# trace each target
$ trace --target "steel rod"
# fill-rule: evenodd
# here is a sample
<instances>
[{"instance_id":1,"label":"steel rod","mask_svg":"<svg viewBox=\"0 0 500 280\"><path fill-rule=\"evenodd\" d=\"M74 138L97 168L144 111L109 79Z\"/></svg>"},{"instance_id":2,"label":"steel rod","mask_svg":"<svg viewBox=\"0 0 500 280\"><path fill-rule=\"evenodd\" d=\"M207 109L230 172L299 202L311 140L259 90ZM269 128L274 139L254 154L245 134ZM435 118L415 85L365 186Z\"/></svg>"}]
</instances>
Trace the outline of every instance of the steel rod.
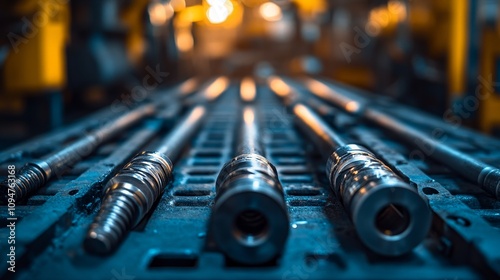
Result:
<instances>
[{"instance_id":1,"label":"steel rod","mask_svg":"<svg viewBox=\"0 0 500 280\"><path fill-rule=\"evenodd\" d=\"M152 96L153 102L147 103L122 114L98 128L60 150L46 156L40 159L26 164L17 175L16 182L3 181L0 185L0 190L2 193L2 203L7 203L9 199L19 202L35 192L46 184L50 179L60 176L74 165L89 155L98 147L123 131L147 117L157 113L161 106L165 103L164 99L172 96L169 94L156 94ZM192 85L198 82L194 79L190 79L173 88L170 92L180 95L188 95L194 90ZM178 102L175 97L173 102Z\"/></svg>"},{"instance_id":2,"label":"steel rod","mask_svg":"<svg viewBox=\"0 0 500 280\"><path fill-rule=\"evenodd\" d=\"M242 111L242 124L239 130L238 145L235 150L235 157L224 165L220 172L216 182L216 194L211 223L211 230L218 248L234 261L247 264L259 264L268 262L280 255L283 249L289 233L289 219L282 186L279 180L276 168L265 157L265 152L261 141L262 135L259 127L258 114L252 105L246 105ZM243 98L249 96L242 93L242 101L249 103L254 102L255 95L251 98ZM247 79L245 83L250 83Z\"/></svg>"},{"instance_id":3,"label":"steel rod","mask_svg":"<svg viewBox=\"0 0 500 280\"><path fill-rule=\"evenodd\" d=\"M86 250L95 254L108 254L114 251L129 230L137 225L151 209L154 203L163 193L166 187L173 179L173 162L188 141L197 130L206 114L207 109L200 105L192 109L174 128L162 141L157 151L144 151L136 156L108 182L104 189L104 195L100 209L89 229L84 244Z\"/></svg>"},{"instance_id":4,"label":"steel rod","mask_svg":"<svg viewBox=\"0 0 500 280\"><path fill-rule=\"evenodd\" d=\"M330 186L349 214L358 235L365 245L378 254L390 256L398 256L409 252L425 238L430 227L431 221L431 213L427 204L417 191L406 183L393 171L366 148L355 144L348 144L312 110L302 102L301 97L296 88L277 77L273 77L269 82L270 87L279 96L284 99L294 116L299 128L317 145L319 149L328 159L326 166L326 173L330 182Z\"/></svg>"},{"instance_id":5,"label":"steel rod","mask_svg":"<svg viewBox=\"0 0 500 280\"><path fill-rule=\"evenodd\" d=\"M212 92L204 100L200 100L203 104L197 105L191 109L181 121L177 123L168 135L163 138L155 151L143 151L136 156L108 182L104 189L102 203L99 211L88 231L83 245L90 253L103 255L112 253L117 248L127 232L138 224L151 209L153 205L161 196L166 188L173 180L173 163L191 138L198 130L207 114L209 103L216 100L227 88L228 82L221 86L217 85L217 89ZM218 79L207 86L212 87Z\"/></svg>"},{"instance_id":6,"label":"steel rod","mask_svg":"<svg viewBox=\"0 0 500 280\"><path fill-rule=\"evenodd\" d=\"M353 113L348 107L357 109L355 111L367 121L383 128L387 130L408 144L422 152L423 157L429 157L453 170L459 175L477 184L485 191L500 200L500 170L496 167L492 166L434 139L426 134L381 111L366 105L352 97L342 94L349 91L346 88L332 84L327 84L311 78L305 78L305 83L308 89L315 95L348 112ZM355 96L355 93L349 92L351 96ZM345 104L352 104L348 106Z\"/></svg>"}]
</instances>

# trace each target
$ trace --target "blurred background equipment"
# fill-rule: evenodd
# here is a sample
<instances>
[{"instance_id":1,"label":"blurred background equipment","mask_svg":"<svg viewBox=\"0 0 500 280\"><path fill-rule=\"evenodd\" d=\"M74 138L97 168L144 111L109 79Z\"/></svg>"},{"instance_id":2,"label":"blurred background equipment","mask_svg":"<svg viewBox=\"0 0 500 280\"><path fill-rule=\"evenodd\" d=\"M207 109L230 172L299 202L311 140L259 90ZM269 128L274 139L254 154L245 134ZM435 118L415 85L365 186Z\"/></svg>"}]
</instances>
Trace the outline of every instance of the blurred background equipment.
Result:
<instances>
[{"instance_id":1,"label":"blurred background equipment","mask_svg":"<svg viewBox=\"0 0 500 280\"><path fill-rule=\"evenodd\" d=\"M449 121L477 128L487 133L495 133L500 117L495 112L500 105L497 68L499 49L495 43L500 37L498 18L499 4L496 0L422 1L391 0L387 1L295 0L276 1L254 0L147 0L125 1L118 0L92 1L25 0L0 2L0 20L4 36L0 39L0 62L2 78L0 100L2 119L2 143L8 144L55 128L120 99L133 102L141 93L193 74L201 75L231 73L243 75L257 71L265 60L282 72L318 74L373 91L440 116Z\"/></svg>"},{"instance_id":2,"label":"blurred background equipment","mask_svg":"<svg viewBox=\"0 0 500 280\"><path fill-rule=\"evenodd\" d=\"M408 278L408 274L429 278L498 278L500 274L500 211L498 175L500 164L500 9L500 0L72 0L0 0L0 183L14 170L20 181L45 185L20 192L16 206L16 260L19 278L48 277L54 272L84 278L211 278L313 279L348 278ZM316 112L321 120L345 142L365 147L375 163L386 167L427 202L432 214L432 225L422 243L397 259L382 257L365 247L350 217L355 211L343 205L359 205L336 197L345 190L332 191L321 156L326 150L312 144L308 135L296 126L296 117L273 93L266 80L279 74L304 92L303 104ZM259 173L255 177L270 178L282 187L282 218L288 214L288 234L260 255L273 257L250 262L238 253L228 254L210 234L209 222L218 192L215 181L224 164L238 154L239 131L243 128L241 98L252 106L258 130L257 141L276 170L270 177ZM193 137L181 137L183 147L173 170L171 183L154 203L141 203L152 210L139 217L114 252L102 258L89 254L81 244L100 207L104 186L139 152L157 148L163 138L193 106L217 99ZM88 137L142 106L160 106L108 132L101 142ZM10 221L7 190L7 205L0 205L2 222ZM65 164L57 175L51 176L47 165ZM72 151L79 142L85 156L74 157ZM24 178L21 168L27 164L33 168ZM0 237L10 235L9 228L0 228ZM306 83L297 77L309 77L317 81ZM408 131L418 131L410 136L401 137ZM332 104L320 101L328 95Z\"/></svg>"}]
</instances>

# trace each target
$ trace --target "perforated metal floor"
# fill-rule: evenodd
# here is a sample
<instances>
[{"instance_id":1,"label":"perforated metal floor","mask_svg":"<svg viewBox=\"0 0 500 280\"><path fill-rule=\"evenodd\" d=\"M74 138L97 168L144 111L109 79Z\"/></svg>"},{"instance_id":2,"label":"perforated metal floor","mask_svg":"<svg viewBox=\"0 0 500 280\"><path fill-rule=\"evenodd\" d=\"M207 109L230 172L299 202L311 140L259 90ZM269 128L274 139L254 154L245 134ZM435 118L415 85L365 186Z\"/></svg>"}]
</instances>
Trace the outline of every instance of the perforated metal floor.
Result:
<instances>
[{"instance_id":1,"label":"perforated metal floor","mask_svg":"<svg viewBox=\"0 0 500 280\"><path fill-rule=\"evenodd\" d=\"M183 279L303 279L364 278L461 278L500 277L500 203L479 189L432 161L407 160L411 150L376 128L366 126L339 112L327 120L353 142L367 146L419 190L422 196L427 197L434 212L433 228L427 239L410 254L400 258L383 258L372 253L361 244L344 209L329 189L321 155L294 126L291 117L266 87L260 86L256 105L261 116L267 158L276 166L286 193L286 199L291 219L291 232L283 255L276 261L263 266L247 267L227 261L216 249L207 232L207 225L215 192L215 180L222 165L232 157L240 109L235 83L215 105L201 130L195 136L179 161L175 163L175 180L157 203L153 212L136 228L132 231L114 254L108 257L91 256L84 251L82 245L85 233L98 209L102 187L110 177L134 155L141 150L154 147L159 138L165 134L176 118L171 118L165 126L162 119L151 118L98 149L59 178L52 181L24 204L16 206L16 274L6 272L7 228L0 229L2 252L2 276L23 279L43 278L58 279ZM90 117L86 120L51 136L44 136L0 154L0 169L6 176L7 165L14 164L18 170L25 162L59 148L93 125L98 117ZM482 137L473 137L459 129L446 137L445 142L496 166L500 166L500 141ZM7 222L7 208L3 205L0 209L3 222ZM389 111L398 111L398 106L378 105ZM434 127L418 126L430 132Z\"/></svg>"}]
</instances>

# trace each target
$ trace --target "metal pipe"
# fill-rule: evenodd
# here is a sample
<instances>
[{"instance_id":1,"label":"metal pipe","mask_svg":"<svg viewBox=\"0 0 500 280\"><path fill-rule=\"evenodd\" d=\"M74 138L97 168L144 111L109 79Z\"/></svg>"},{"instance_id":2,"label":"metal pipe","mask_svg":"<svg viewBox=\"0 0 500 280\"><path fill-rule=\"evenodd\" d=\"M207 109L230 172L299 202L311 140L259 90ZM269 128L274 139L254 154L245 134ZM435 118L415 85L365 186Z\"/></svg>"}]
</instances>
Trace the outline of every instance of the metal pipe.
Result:
<instances>
[{"instance_id":1,"label":"metal pipe","mask_svg":"<svg viewBox=\"0 0 500 280\"><path fill-rule=\"evenodd\" d=\"M154 203L163 193L166 187L173 179L173 162L179 155L185 144L199 128L208 110L203 106L199 105L192 109L161 142L159 148L155 151L144 151L136 156L108 182L104 189L104 195L100 210L89 229L84 244L85 250L95 254L108 254L114 251L129 230L137 225L151 209Z\"/></svg>"},{"instance_id":2,"label":"metal pipe","mask_svg":"<svg viewBox=\"0 0 500 280\"><path fill-rule=\"evenodd\" d=\"M408 111L413 110L413 109L406 106L401 105L401 107L396 108L396 110L385 111L395 117L404 121L405 122L414 124L418 126L422 126L433 129L434 128L442 129L445 133L466 140L464 141L474 142L477 146L480 143L487 143L487 145L493 145L500 146L500 144L494 139L482 134L477 133L473 130L466 127L462 127L458 129L459 124L454 124L441 120L437 117L430 115L425 112L418 112L418 114L413 113L408 115ZM390 106L392 104L388 104L386 107ZM395 109L393 107L387 109Z\"/></svg>"},{"instance_id":3,"label":"metal pipe","mask_svg":"<svg viewBox=\"0 0 500 280\"><path fill-rule=\"evenodd\" d=\"M207 85L201 92L205 97L199 102L204 104L196 105L173 129L161 142L156 151L151 152L147 151L142 152L136 156L105 185L103 198L100 210L89 229L84 244L86 250L95 254L108 254L114 251L129 230L137 225L151 209L155 201L159 199L167 186L173 181L173 164L188 141L197 132L207 113L208 103L215 101L227 89L229 82L226 77L220 77Z\"/></svg>"},{"instance_id":4,"label":"metal pipe","mask_svg":"<svg viewBox=\"0 0 500 280\"><path fill-rule=\"evenodd\" d=\"M90 154L100 145L116 135L120 132L136 123L145 117L153 114L155 110L153 104L146 104L118 117L114 120L105 124L104 126L88 134L82 138L62 149L44 157L42 159L27 163L20 171L17 177L15 184L8 184L7 180L1 184L2 196L2 202L5 203L13 194L18 202L30 195L43 186L54 176L59 176L69 168L82 159Z\"/></svg>"},{"instance_id":5,"label":"metal pipe","mask_svg":"<svg viewBox=\"0 0 500 280\"><path fill-rule=\"evenodd\" d=\"M358 145L348 144L313 111L301 102L299 98L295 96L295 102L288 105L294 115L298 125L323 152L328 151L325 157L329 155L326 169L326 173L330 182L330 186L349 214L358 235L365 245L378 254L390 256L398 256L409 252L424 239L430 227L431 221L431 213L427 204L417 191L406 183L394 172L366 148ZM280 79L287 88L288 95L297 95L297 90ZM269 83L274 92L281 90L275 87L277 78L272 78Z\"/></svg>"},{"instance_id":6,"label":"metal pipe","mask_svg":"<svg viewBox=\"0 0 500 280\"><path fill-rule=\"evenodd\" d=\"M212 101L217 99L222 93L226 91L230 84L229 78L225 76L220 76L213 79L203 87L203 89L198 92L198 94L184 100L184 105L188 107L194 106L194 105Z\"/></svg>"},{"instance_id":7,"label":"metal pipe","mask_svg":"<svg viewBox=\"0 0 500 280\"><path fill-rule=\"evenodd\" d=\"M216 194L211 223L211 231L218 248L222 251L231 259L237 262L247 264L259 264L271 261L281 254L287 239L289 231L289 218L284 197L284 193L275 168L265 157L258 125L257 114L253 106L248 105L244 107L242 117L243 121L239 134L239 139L235 157L224 165L220 172L216 182ZM244 99L247 102L253 102L254 98Z\"/></svg>"},{"instance_id":8,"label":"metal pipe","mask_svg":"<svg viewBox=\"0 0 500 280\"><path fill-rule=\"evenodd\" d=\"M311 78L305 78L305 84L311 92L336 106L341 108L346 111L352 113L346 106L346 102L338 102L339 98L348 102L352 108L357 107L356 111L363 119L387 130L413 147L421 151L425 157L427 156L446 166L464 178L476 183L485 191L500 200L500 169L485 163L444 144L420 131L379 110L370 107L342 93L346 88L336 85L330 84L326 84ZM350 95L355 95L351 91ZM319 87L317 84L324 85Z\"/></svg>"},{"instance_id":9,"label":"metal pipe","mask_svg":"<svg viewBox=\"0 0 500 280\"><path fill-rule=\"evenodd\" d=\"M165 102L164 98L171 96L170 94L152 95L154 101L140 106L115 118L114 120L108 122L101 127L89 133L61 150L48 155L39 160L27 163L20 171L17 175L16 183L10 183L6 180L0 184L1 199L1 203L7 203L8 200L15 197L15 201L19 202L45 185L49 180L55 176L60 176L75 164L93 152L96 148L143 119L156 113ZM196 80L192 78L173 88L172 91L178 95L186 95L193 91L193 84L196 84Z\"/></svg>"}]
</instances>

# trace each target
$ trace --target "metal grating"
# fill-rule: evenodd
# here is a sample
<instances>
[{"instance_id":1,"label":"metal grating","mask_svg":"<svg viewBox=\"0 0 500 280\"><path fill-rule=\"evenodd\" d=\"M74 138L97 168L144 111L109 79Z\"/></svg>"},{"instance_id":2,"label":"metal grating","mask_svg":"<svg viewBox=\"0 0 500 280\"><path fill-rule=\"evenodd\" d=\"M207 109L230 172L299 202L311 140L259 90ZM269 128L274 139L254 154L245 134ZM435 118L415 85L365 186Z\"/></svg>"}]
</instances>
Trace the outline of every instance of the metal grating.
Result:
<instances>
[{"instance_id":1,"label":"metal grating","mask_svg":"<svg viewBox=\"0 0 500 280\"><path fill-rule=\"evenodd\" d=\"M434 212L433 230L427 239L409 255L398 258L382 258L368 251L357 238L353 227L342 206L330 191L320 153L309 144L294 126L291 118L266 87L259 87L259 97L256 105L261 118L267 156L277 168L285 191L291 219L291 232L284 254L278 261L258 267L246 267L227 261L216 249L206 229L215 193L215 180L222 165L232 157L239 115L237 88L234 84L212 110L204 125L175 165L175 180L147 218L130 233L118 250L110 257L98 257L89 255L81 248L84 235L98 208L103 184L136 153L145 148L154 146L157 140L167 131L161 119L150 119L102 147L29 199L25 205L17 205L16 252L17 271L15 275L18 279L49 278L113 279L178 278L217 279L254 278L267 279L401 278L475 278L499 275L500 261L500 233L500 203L472 185L455 176L445 168L433 162L407 159L411 151L378 129L360 124L354 119L339 112L327 120L352 141L368 146L387 163L415 186L423 196L427 197ZM36 145L22 145L0 154L0 170L5 171L8 164L14 164L19 168L29 160L43 155L50 149L56 149L75 138L75 132L89 127L96 121L91 117L74 127L53 136L39 138ZM445 142L495 165L500 165L500 141L475 137L458 129L448 136ZM7 240L8 229L2 227L0 234L1 240ZM6 207L1 207L1 218L6 222ZM421 129L432 131L433 127L420 125ZM5 273L5 277L13 277L13 273Z\"/></svg>"}]
</instances>

